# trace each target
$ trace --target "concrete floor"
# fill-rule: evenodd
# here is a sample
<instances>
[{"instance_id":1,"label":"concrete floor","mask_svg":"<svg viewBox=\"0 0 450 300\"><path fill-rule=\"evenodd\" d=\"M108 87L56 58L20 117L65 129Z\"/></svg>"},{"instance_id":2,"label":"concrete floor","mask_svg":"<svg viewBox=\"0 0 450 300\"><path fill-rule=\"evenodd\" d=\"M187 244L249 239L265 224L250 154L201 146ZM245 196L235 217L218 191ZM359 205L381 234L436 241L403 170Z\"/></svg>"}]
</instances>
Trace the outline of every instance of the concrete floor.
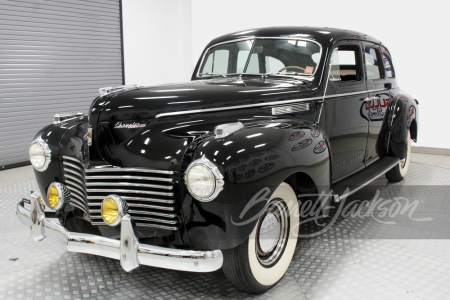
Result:
<instances>
[{"instance_id":1,"label":"concrete floor","mask_svg":"<svg viewBox=\"0 0 450 300\"><path fill-rule=\"evenodd\" d=\"M132 273L125 273L116 260L76 253L70 253L56 243L48 239L41 242L32 241L29 230L18 221L15 215L15 205L20 198L28 196L29 191L37 188L30 166L12 170L0 171L0 200L4 207L0 214L0 224L2 231L0 274L0 299L203 299L238 299L247 298L270 299L321 299L450 299L450 162L449 156L414 153L407 177L400 183L392 184L382 177L355 194L355 199L372 199L375 190L380 190L383 198L401 197L418 200L419 205L414 214L414 218L432 218L432 222L411 222L406 215L395 219L394 225L382 221L392 221L386 216L379 218L339 218L335 224L321 235L299 239L295 255L286 275L274 288L262 295L253 295L240 291L228 282L221 270L211 273L189 273L142 266ZM310 233L315 225L301 226L302 233Z\"/></svg>"}]
</instances>

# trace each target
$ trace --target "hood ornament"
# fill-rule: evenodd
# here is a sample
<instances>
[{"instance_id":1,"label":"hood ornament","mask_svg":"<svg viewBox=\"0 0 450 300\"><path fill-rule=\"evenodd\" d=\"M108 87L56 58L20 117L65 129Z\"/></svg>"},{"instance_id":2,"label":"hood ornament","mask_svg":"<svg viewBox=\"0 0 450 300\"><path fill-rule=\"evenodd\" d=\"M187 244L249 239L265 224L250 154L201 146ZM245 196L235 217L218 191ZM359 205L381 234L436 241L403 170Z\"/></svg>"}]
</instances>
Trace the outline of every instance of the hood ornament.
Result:
<instances>
[{"instance_id":1,"label":"hood ornament","mask_svg":"<svg viewBox=\"0 0 450 300\"><path fill-rule=\"evenodd\" d=\"M139 88L138 85L134 84L130 85L125 85L114 87L107 87L101 88L99 89L99 93L101 97L111 93L118 92L120 92L134 89Z\"/></svg>"}]
</instances>

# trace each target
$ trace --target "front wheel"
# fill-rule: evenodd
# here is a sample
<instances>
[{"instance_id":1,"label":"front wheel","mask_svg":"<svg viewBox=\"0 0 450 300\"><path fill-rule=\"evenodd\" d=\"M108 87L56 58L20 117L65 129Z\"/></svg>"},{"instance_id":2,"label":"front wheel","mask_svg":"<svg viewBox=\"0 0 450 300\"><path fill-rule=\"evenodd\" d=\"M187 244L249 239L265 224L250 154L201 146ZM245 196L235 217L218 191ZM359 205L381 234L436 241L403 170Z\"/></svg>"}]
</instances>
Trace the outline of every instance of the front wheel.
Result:
<instances>
[{"instance_id":1,"label":"front wheel","mask_svg":"<svg viewBox=\"0 0 450 300\"><path fill-rule=\"evenodd\" d=\"M228 279L238 287L249 292L262 293L270 289L283 277L289 266L296 248L299 226L299 209L296 195L291 186L283 182L276 190L262 213L254 229L247 240L242 244L232 249L223 250L224 259L223 270Z\"/></svg>"},{"instance_id":2,"label":"front wheel","mask_svg":"<svg viewBox=\"0 0 450 300\"><path fill-rule=\"evenodd\" d=\"M405 158L400 161L398 165L393 168L385 174L386 178L390 181L397 182L403 180L407 173L409 168L411 153L411 143L412 145L411 138L410 133L409 133L407 154Z\"/></svg>"}]
</instances>

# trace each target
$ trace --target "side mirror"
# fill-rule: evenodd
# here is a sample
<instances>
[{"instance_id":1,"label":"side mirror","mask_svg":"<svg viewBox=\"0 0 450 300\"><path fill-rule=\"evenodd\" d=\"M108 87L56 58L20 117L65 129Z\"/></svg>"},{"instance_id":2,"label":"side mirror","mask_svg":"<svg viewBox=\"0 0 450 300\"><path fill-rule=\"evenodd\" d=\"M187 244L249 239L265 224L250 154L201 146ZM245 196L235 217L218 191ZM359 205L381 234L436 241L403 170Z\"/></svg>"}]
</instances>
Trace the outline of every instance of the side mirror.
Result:
<instances>
[{"instance_id":1,"label":"side mirror","mask_svg":"<svg viewBox=\"0 0 450 300\"><path fill-rule=\"evenodd\" d=\"M392 89L392 83L385 83L384 86L386 89Z\"/></svg>"}]
</instances>

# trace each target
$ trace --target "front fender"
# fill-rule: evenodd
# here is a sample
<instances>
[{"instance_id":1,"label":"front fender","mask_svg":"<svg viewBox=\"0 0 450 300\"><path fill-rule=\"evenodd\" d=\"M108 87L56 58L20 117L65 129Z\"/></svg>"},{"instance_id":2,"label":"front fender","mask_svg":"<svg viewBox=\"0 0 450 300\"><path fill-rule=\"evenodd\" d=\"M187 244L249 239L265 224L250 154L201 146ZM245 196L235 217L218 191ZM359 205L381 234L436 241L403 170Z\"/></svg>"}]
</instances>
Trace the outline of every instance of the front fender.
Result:
<instances>
[{"instance_id":1,"label":"front fender","mask_svg":"<svg viewBox=\"0 0 450 300\"><path fill-rule=\"evenodd\" d=\"M187 202L192 203L188 216L185 220L191 245L197 249L222 249L233 248L246 240L254 228L262 210L273 193L282 182L291 175L298 172L303 172L310 176L314 182L318 190L328 189L330 185L330 171L328 146L325 134L317 125L306 121L278 121L262 122L258 124L247 124L245 128L226 138L220 139L210 136L199 143L193 151L193 160L204 156L217 165L224 178L225 183L223 191L212 202L201 202L191 198Z\"/></svg>"},{"instance_id":2,"label":"front fender","mask_svg":"<svg viewBox=\"0 0 450 300\"><path fill-rule=\"evenodd\" d=\"M81 131L87 133L87 117L83 117L83 118L66 122L61 124L51 124L43 128L36 134L35 139L41 137L48 145L51 152L51 161L47 170L42 172L34 170L36 180L42 197L45 197L48 186L53 182L62 182L62 174L60 162L64 153L63 149L72 147L68 145L72 145L67 139L72 139L69 136L77 135L74 133ZM73 151L77 151L80 149L72 150Z\"/></svg>"}]
</instances>

